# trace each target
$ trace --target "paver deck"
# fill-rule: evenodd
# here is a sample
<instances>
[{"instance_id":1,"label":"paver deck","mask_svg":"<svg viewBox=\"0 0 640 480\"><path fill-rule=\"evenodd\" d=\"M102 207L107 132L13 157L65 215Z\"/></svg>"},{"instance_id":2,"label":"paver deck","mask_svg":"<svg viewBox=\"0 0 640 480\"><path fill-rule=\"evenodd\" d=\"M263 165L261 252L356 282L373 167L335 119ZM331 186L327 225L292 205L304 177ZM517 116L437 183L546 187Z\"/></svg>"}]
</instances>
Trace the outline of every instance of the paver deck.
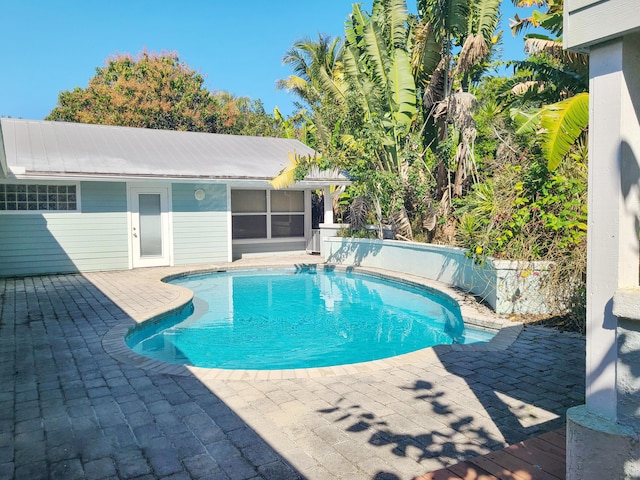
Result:
<instances>
[{"instance_id":1,"label":"paver deck","mask_svg":"<svg viewBox=\"0 0 640 480\"><path fill-rule=\"evenodd\" d=\"M565 409L584 402L584 338L536 326L506 326L501 340L485 348L465 346L428 349L420 354L382 362L332 369L267 372L258 375L240 371L159 368L157 362L145 362L118 350L116 333L122 332L139 322L188 301L189 291L157 282L160 277L185 270L177 268L164 268L0 280L0 478L37 479L169 478L174 479L408 479L514 444L531 436L563 427ZM314 257L270 259L268 263L310 263ZM255 258L235 265L262 264Z\"/></svg>"}]
</instances>

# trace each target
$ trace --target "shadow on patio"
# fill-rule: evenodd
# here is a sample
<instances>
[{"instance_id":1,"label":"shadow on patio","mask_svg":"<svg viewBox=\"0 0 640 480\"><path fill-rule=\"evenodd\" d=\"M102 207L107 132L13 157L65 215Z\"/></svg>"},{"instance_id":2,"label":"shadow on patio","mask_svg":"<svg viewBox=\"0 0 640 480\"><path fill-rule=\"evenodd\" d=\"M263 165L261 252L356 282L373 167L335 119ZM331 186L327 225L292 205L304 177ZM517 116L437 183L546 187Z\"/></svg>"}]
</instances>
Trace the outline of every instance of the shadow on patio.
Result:
<instances>
[{"instance_id":1,"label":"shadow on patio","mask_svg":"<svg viewBox=\"0 0 640 480\"><path fill-rule=\"evenodd\" d=\"M341 398L332 407L318 410L348 432L361 432L366 434L370 445L391 450L397 457L408 457L425 464L425 472L453 464L564 426L565 412L569 407L583 403L584 377L582 366L584 362L584 341L578 335L564 335L541 327L525 327L515 344L505 351L478 352L463 346L456 351L435 347L440 362L427 372L412 371L419 379L403 385L396 380L390 379L397 389L407 391L422 407L406 407L406 415L381 415ZM402 478L393 472L381 472L374 478L394 480ZM425 418L418 419L411 416L422 412ZM385 393L398 396L390 387Z\"/></svg>"},{"instance_id":2,"label":"shadow on patio","mask_svg":"<svg viewBox=\"0 0 640 480\"><path fill-rule=\"evenodd\" d=\"M271 446L240 419L225 403L194 377L158 374L116 361L102 349L101 338L111 327L129 318L82 275L67 275L5 279L0 279L1 309L0 342L0 478L30 479L178 478L209 479L293 479L302 478Z\"/></svg>"}]
</instances>

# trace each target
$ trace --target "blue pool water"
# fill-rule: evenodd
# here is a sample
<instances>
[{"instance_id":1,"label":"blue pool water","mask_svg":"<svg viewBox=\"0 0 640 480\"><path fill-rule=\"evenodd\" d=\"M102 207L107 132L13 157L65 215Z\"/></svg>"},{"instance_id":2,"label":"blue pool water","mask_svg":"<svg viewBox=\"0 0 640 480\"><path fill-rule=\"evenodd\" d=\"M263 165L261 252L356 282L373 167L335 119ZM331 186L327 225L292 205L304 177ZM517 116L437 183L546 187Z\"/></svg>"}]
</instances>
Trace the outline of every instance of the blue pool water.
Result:
<instances>
[{"instance_id":1,"label":"blue pool water","mask_svg":"<svg viewBox=\"0 0 640 480\"><path fill-rule=\"evenodd\" d=\"M495 333L464 327L458 304L445 295L420 288L367 275L312 268L218 272L181 278L170 282L191 289L195 295L192 305L179 314L139 326L127 336L127 343L135 352L165 362L228 369L284 369L318 367L348 364L385 358L440 344L487 342Z\"/></svg>"}]
</instances>

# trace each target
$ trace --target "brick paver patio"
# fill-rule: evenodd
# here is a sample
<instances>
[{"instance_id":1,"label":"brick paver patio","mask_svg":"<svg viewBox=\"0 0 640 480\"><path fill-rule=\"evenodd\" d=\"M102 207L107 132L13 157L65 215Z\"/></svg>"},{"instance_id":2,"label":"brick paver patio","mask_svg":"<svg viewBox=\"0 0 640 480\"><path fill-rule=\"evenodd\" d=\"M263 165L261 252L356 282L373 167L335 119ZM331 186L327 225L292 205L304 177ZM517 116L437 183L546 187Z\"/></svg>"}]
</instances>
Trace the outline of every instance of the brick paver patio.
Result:
<instances>
[{"instance_id":1,"label":"brick paver patio","mask_svg":"<svg viewBox=\"0 0 640 480\"><path fill-rule=\"evenodd\" d=\"M481 348L466 346L429 349L421 355L374 364L373 368L353 368L260 375L208 373L204 368L165 374L152 363L139 362L105 349L104 340L119 330L185 301L185 291L157 283L158 277L181 269L146 269L133 271L0 279L0 478L26 479L282 479L410 479L435 469L517 442L535 434L563 427L565 409L584 402L584 338L534 326L507 325L503 337L511 340Z\"/></svg>"}]
</instances>

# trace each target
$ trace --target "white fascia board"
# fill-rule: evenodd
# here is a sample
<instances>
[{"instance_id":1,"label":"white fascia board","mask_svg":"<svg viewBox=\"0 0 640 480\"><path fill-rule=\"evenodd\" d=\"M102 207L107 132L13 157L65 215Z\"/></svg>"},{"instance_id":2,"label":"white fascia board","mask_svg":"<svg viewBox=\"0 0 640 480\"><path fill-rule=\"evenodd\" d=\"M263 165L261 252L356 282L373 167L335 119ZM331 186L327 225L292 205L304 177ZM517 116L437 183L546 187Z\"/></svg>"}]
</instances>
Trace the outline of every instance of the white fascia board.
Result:
<instances>
[{"instance_id":1,"label":"white fascia board","mask_svg":"<svg viewBox=\"0 0 640 480\"><path fill-rule=\"evenodd\" d=\"M565 0L563 23L563 48L583 52L588 51L590 46L624 36L640 29L640 10L636 0Z\"/></svg>"},{"instance_id":2,"label":"white fascia board","mask_svg":"<svg viewBox=\"0 0 640 480\"><path fill-rule=\"evenodd\" d=\"M13 178L17 180L53 180L92 181L115 182L161 182L219 184L244 185L258 185L265 186L269 185L269 180L265 179L212 178L198 177L147 176L125 175L92 175L88 174L52 173L46 173L26 172L22 169L11 168Z\"/></svg>"}]
</instances>

